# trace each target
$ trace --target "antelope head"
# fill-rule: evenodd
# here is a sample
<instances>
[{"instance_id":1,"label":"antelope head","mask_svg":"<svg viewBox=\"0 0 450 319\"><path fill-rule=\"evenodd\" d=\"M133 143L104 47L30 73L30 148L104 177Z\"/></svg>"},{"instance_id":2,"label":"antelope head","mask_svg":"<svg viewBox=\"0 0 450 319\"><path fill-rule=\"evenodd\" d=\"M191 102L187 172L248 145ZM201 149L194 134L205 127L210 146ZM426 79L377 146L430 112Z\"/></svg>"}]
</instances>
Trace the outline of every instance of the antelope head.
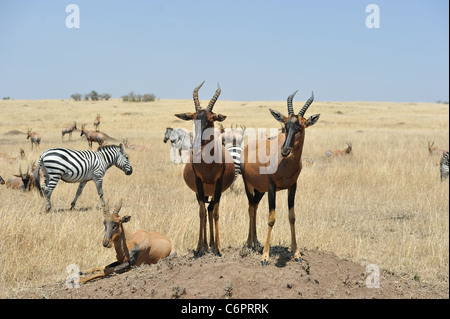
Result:
<instances>
[{"instance_id":1,"label":"antelope head","mask_svg":"<svg viewBox=\"0 0 450 319\"><path fill-rule=\"evenodd\" d=\"M111 214L109 210L107 203L104 208L104 218L105 234L103 239L103 243L102 243L105 248L111 248L114 241L118 239L122 235L123 231L122 224L128 222L131 217L129 216L125 216L121 217L119 214L122 204L122 199L119 204Z\"/></svg>"},{"instance_id":2,"label":"antelope head","mask_svg":"<svg viewBox=\"0 0 450 319\"><path fill-rule=\"evenodd\" d=\"M202 138L204 131L208 128L214 128L214 122L216 121L221 122L225 120L227 116L220 114L213 113L213 109L214 105L218 98L221 92L221 89L219 85L208 105L204 110L201 106L198 97L198 92L201 87L204 83L204 80L200 85L195 88L193 92L193 96L195 108L195 113L185 113L175 114L175 116L183 120L194 120L194 130L195 136L193 146L194 154L200 152L203 145L202 141L206 140Z\"/></svg>"},{"instance_id":3,"label":"antelope head","mask_svg":"<svg viewBox=\"0 0 450 319\"><path fill-rule=\"evenodd\" d=\"M29 139L31 137L32 129L33 128L29 128L27 134L27 139Z\"/></svg>"},{"instance_id":4,"label":"antelope head","mask_svg":"<svg viewBox=\"0 0 450 319\"><path fill-rule=\"evenodd\" d=\"M312 93L311 97L307 100L305 104L296 116L295 112L294 114L292 102L293 98L298 91L297 90L287 98L287 102L288 116L285 116L279 112L274 110L270 109L270 112L275 119L284 125L285 129L285 134L286 138L281 148L281 155L285 157L289 156L294 145L295 141L297 135L302 134L303 136L305 128L314 125L318 120L321 114L315 114L305 120L304 115L308 108L314 100L314 94Z\"/></svg>"},{"instance_id":5,"label":"antelope head","mask_svg":"<svg viewBox=\"0 0 450 319\"><path fill-rule=\"evenodd\" d=\"M82 124L81 128L81 132L80 136L83 136L83 134L86 134L85 129L87 131L85 128L86 124Z\"/></svg>"}]
</instances>

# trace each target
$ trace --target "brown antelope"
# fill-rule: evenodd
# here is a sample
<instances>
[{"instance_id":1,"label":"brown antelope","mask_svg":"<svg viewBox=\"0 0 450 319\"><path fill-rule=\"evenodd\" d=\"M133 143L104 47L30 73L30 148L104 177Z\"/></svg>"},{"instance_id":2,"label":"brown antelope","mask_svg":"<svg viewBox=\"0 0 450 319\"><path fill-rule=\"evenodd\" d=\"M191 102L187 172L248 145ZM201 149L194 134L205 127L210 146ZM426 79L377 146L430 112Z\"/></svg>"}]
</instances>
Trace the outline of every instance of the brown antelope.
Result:
<instances>
[{"instance_id":1,"label":"brown antelope","mask_svg":"<svg viewBox=\"0 0 450 319\"><path fill-rule=\"evenodd\" d=\"M329 150L325 152L325 155L328 157L339 157L352 154L352 144L348 142L347 143L347 148L343 150Z\"/></svg>"},{"instance_id":2,"label":"brown antelope","mask_svg":"<svg viewBox=\"0 0 450 319\"><path fill-rule=\"evenodd\" d=\"M94 142L96 142L100 145L98 146L102 146L105 140L105 137L103 133L95 131L89 131L86 129L85 128L86 124L83 124L81 128L81 132L80 136L81 136L85 135L88 142L90 148L92 149L92 143Z\"/></svg>"},{"instance_id":3,"label":"brown antelope","mask_svg":"<svg viewBox=\"0 0 450 319\"><path fill-rule=\"evenodd\" d=\"M41 138L39 134L35 132L34 131L33 133L31 128L29 128L27 134L27 139L30 139L32 148L33 150L33 146L36 146L38 149L41 141Z\"/></svg>"},{"instance_id":4,"label":"brown antelope","mask_svg":"<svg viewBox=\"0 0 450 319\"><path fill-rule=\"evenodd\" d=\"M131 267L143 264L155 264L161 259L171 256L175 256L176 252L167 238L158 232L148 232L144 230L139 230L132 234L124 229L123 224L129 221L132 216L118 216L122 205L122 199L120 203L112 213L110 213L107 204L104 209L104 218L105 234L103 240L103 247L110 248L114 245L117 261L105 266L91 269L81 272L80 275L84 275L96 272L101 272L92 276L80 279L81 284L94 279L104 277L113 273L120 273L129 270Z\"/></svg>"},{"instance_id":5,"label":"brown antelope","mask_svg":"<svg viewBox=\"0 0 450 319\"><path fill-rule=\"evenodd\" d=\"M285 126L286 133L280 133L275 140L263 139L250 141L244 149L243 159L241 163L241 171L243 176L246 194L249 204L248 210L250 219L247 246L254 249L258 247L256 227L256 216L258 205L264 194L268 192L269 213L268 224L268 231L261 262L263 266L268 265L271 232L275 222L276 191L288 189L288 198L289 218L291 233L291 249L294 255L294 260L301 261L301 256L297 247L295 232L295 222L294 203L298 177L302 168L302 163L301 159L305 135L305 129L313 125L318 121L320 114L313 115L307 119L303 117L314 98L313 94L296 116L293 111L292 100L297 91L287 98L288 117L270 108L270 112L274 118ZM263 147L270 150L270 154L266 162L256 156Z\"/></svg>"},{"instance_id":6,"label":"brown antelope","mask_svg":"<svg viewBox=\"0 0 450 319\"><path fill-rule=\"evenodd\" d=\"M214 95L205 109L201 108L198 96L198 91L204 83L203 81L199 86L194 89L193 96L195 108L195 113L183 113L174 115L183 120L193 120L195 135L193 145L193 151L188 162L185 166L183 176L186 183L191 190L195 192L199 206L200 223L199 238L196 251L196 255L201 255L208 250L206 228L206 222L207 216L205 203L208 202L208 197L213 196L207 208L209 221L210 240L209 245L217 255L221 255L219 235L219 205L222 192L229 188L233 181L235 171L231 155L222 145L221 137L217 136L213 126L215 121L221 122L227 119L225 115L213 113L213 108L215 103L221 92L219 84ZM213 222L215 227L215 237L214 234Z\"/></svg>"},{"instance_id":7,"label":"brown antelope","mask_svg":"<svg viewBox=\"0 0 450 319\"><path fill-rule=\"evenodd\" d=\"M439 154L441 156L447 152L447 150L440 149L436 146L433 146L435 142L433 140L432 144L429 140L428 144L428 148L430 155L437 154Z\"/></svg>"},{"instance_id":8,"label":"brown antelope","mask_svg":"<svg viewBox=\"0 0 450 319\"><path fill-rule=\"evenodd\" d=\"M98 132L99 130L99 128L98 128L100 124L100 115L98 112L96 117L97 118L95 118L93 123L96 131Z\"/></svg>"},{"instance_id":9,"label":"brown antelope","mask_svg":"<svg viewBox=\"0 0 450 319\"><path fill-rule=\"evenodd\" d=\"M0 160L2 160L7 162L10 164L11 164L17 161L25 158L25 153L23 149L21 147L19 155L15 157L9 157L9 155L5 153L0 153Z\"/></svg>"},{"instance_id":10,"label":"brown antelope","mask_svg":"<svg viewBox=\"0 0 450 319\"><path fill-rule=\"evenodd\" d=\"M147 150L147 147L143 145L133 144L129 144L127 139L124 139L123 142L124 146L128 149L138 150L139 151L143 151Z\"/></svg>"},{"instance_id":11,"label":"brown antelope","mask_svg":"<svg viewBox=\"0 0 450 319\"><path fill-rule=\"evenodd\" d=\"M62 141L64 140L64 136L65 134L69 134L69 141L71 140L72 132L75 130L77 130L76 124L76 120L75 122L74 120L73 125L67 127L62 130Z\"/></svg>"},{"instance_id":12,"label":"brown antelope","mask_svg":"<svg viewBox=\"0 0 450 319\"><path fill-rule=\"evenodd\" d=\"M6 183L7 188L19 189L20 190L25 191L29 191L31 186L30 184L31 182L30 177L29 166L28 165L27 173L22 173L21 168L19 165L19 173L17 176L15 173L14 177L8 179Z\"/></svg>"}]
</instances>

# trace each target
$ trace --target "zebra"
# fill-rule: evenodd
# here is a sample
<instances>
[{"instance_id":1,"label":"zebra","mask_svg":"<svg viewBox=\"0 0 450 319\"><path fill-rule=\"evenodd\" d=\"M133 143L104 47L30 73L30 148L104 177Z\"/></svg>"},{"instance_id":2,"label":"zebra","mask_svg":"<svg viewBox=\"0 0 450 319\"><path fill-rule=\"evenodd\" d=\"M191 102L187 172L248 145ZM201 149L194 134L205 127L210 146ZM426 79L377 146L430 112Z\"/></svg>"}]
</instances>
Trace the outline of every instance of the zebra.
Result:
<instances>
[{"instance_id":1,"label":"zebra","mask_svg":"<svg viewBox=\"0 0 450 319\"><path fill-rule=\"evenodd\" d=\"M440 177L441 181L445 180L449 175L449 153L447 150L442 157L440 161Z\"/></svg>"},{"instance_id":2,"label":"zebra","mask_svg":"<svg viewBox=\"0 0 450 319\"><path fill-rule=\"evenodd\" d=\"M51 208L50 197L57 184L60 179L68 183L80 183L75 197L71 203L71 209L73 209L78 198L81 194L87 182L91 180L95 182L98 194L103 208L105 204L103 197L102 181L107 169L114 165L122 170L127 175L132 175L132 169L128 156L125 151L122 143L119 146L113 145L100 146L96 152L89 150L72 150L65 148L51 148L44 152L40 157L34 173L35 184L40 194L46 197L46 211L48 212ZM44 184L41 189L39 171L41 167L44 175Z\"/></svg>"},{"instance_id":3,"label":"zebra","mask_svg":"<svg viewBox=\"0 0 450 319\"><path fill-rule=\"evenodd\" d=\"M234 164L235 170L235 174L232 185L230 187L232 190L236 180L241 173L241 169L240 165L241 161L241 154L243 150L243 145L244 134L246 127L242 125L238 127L239 126L233 127L233 124L230 129L226 129L220 130L224 133L223 142L226 149L232 157Z\"/></svg>"},{"instance_id":4,"label":"zebra","mask_svg":"<svg viewBox=\"0 0 450 319\"><path fill-rule=\"evenodd\" d=\"M193 143L192 142L192 135L186 129L182 128L178 128L174 129L170 127L167 127L165 132L164 143L167 143L168 140L170 140L172 147L170 156L172 161L177 164L181 162L186 164L189 160L190 151L191 151ZM184 151L188 151L186 155L186 153L181 153Z\"/></svg>"}]
</instances>

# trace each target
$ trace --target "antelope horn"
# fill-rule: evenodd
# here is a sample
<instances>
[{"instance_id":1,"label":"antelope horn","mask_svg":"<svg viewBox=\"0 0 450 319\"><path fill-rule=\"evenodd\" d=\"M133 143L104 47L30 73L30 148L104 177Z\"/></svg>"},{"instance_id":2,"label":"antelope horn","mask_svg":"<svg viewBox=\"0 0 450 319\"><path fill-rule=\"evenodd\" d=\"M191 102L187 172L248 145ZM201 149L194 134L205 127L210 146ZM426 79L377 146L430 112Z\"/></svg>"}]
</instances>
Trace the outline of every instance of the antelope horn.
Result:
<instances>
[{"instance_id":1,"label":"antelope horn","mask_svg":"<svg viewBox=\"0 0 450 319\"><path fill-rule=\"evenodd\" d=\"M307 100L305 104L299 112L298 115L302 117L303 117L308 108L314 100L314 94L312 90L312 94L311 97Z\"/></svg>"},{"instance_id":2,"label":"antelope horn","mask_svg":"<svg viewBox=\"0 0 450 319\"><path fill-rule=\"evenodd\" d=\"M214 95L210 101L206 109L207 111L212 112L213 107L219 96L221 92L221 89L219 84L218 82L218 87Z\"/></svg>"},{"instance_id":3,"label":"antelope horn","mask_svg":"<svg viewBox=\"0 0 450 319\"><path fill-rule=\"evenodd\" d=\"M118 214L122 206L122 199L120 199L120 201L117 207L115 208L114 213Z\"/></svg>"},{"instance_id":4,"label":"antelope horn","mask_svg":"<svg viewBox=\"0 0 450 319\"><path fill-rule=\"evenodd\" d=\"M109 210L109 207L108 202L109 202L108 200L105 204L105 205L103 209L104 213L107 214L108 214Z\"/></svg>"},{"instance_id":5,"label":"antelope horn","mask_svg":"<svg viewBox=\"0 0 450 319\"><path fill-rule=\"evenodd\" d=\"M201 88L205 81L203 81L200 85L195 88L193 92L193 96L195 108L196 112L197 111L201 108L200 105L200 103L198 97L198 92L200 88Z\"/></svg>"},{"instance_id":6,"label":"antelope horn","mask_svg":"<svg viewBox=\"0 0 450 319\"><path fill-rule=\"evenodd\" d=\"M288 111L288 115L294 115L293 106L292 102L293 98L296 94L298 91L298 90L296 91L287 98L287 105Z\"/></svg>"}]
</instances>

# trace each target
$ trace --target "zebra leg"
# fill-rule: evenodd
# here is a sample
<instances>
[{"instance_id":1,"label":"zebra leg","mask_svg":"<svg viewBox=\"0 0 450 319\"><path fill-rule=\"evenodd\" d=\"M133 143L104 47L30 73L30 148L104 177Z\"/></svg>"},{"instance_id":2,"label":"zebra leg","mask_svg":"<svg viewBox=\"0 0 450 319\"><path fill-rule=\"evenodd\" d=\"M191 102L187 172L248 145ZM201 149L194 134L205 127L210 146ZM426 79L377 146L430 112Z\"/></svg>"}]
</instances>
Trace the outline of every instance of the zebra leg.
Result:
<instances>
[{"instance_id":1,"label":"zebra leg","mask_svg":"<svg viewBox=\"0 0 450 319\"><path fill-rule=\"evenodd\" d=\"M100 197L102 207L106 206L105 205L105 203L103 195L102 183L103 179L101 178L97 178L99 179L94 179L94 183L95 182L99 197Z\"/></svg>"},{"instance_id":2,"label":"zebra leg","mask_svg":"<svg viewBox=\"0 0 450 319\"><path fill-rule=\"evenodd\" d=\"M48 179L48 184L47 182L47 178L45 178L45 182L44 182L46 185L44 189L44 194L46 198L46 211L49 212L51 208L51 200L50 202L51 195L58 182L61 178L62 177L58 175L56 176L52 176L52 177Z\"/></svg>"},{"instance_id":3,"label":"zebra leg","mask_svg":"<svg viewBox=\"0 0 450 319\"><path fill-rule=\"evenodd\" d=\"M72 202L71 203L71 209L70 207L71 211L74 207L79 196L81 195L84 188L87 182L88 181L83 181L85 182L80 182L79 186L77 190L76 195Z\"/></svg>"}]
</instances>

